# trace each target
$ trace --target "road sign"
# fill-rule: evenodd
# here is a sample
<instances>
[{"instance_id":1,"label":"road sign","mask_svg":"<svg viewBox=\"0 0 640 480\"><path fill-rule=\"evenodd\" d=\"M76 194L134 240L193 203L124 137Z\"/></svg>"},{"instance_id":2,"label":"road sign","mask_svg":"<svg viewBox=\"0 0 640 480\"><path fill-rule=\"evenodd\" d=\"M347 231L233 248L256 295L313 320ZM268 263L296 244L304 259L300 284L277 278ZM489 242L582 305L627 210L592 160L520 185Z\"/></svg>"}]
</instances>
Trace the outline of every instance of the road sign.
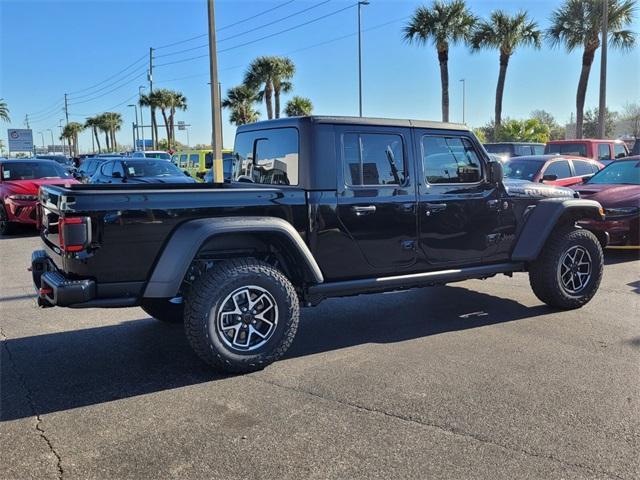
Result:
<instances>
[{"instance_id":1,"label":"road sign","mask_svg":"<svg viewBox=\"0 0 640 480\"><path fill-rule=\"evenodd\" d=\"M33 137L31 129L8 129L8 148L10 152L20 152L33 151Z\"/></svg>"},{"instance_id":2,"label":"road sign","mask_svg":"<svg viewBox=\"0 0 640 480\"><path fill-rule=\"evenodd\" d=\"M185 130L186 128L185 122L183 121L179 121L177 122L178 126L178 130Z\"/></svg>"}]
</instances>

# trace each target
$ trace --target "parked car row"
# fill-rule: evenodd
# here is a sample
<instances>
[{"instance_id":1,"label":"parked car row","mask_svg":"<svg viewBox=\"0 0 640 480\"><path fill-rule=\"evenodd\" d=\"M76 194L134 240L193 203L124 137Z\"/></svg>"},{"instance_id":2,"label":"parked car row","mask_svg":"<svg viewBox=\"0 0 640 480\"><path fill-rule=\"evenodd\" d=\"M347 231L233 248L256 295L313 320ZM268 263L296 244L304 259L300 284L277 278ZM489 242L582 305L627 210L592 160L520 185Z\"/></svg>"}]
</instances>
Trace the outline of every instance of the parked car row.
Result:
<instances>
[{"instance_id":1,"label":"parked car row","mask_svg":"<svg viewBox=\"0 0 640 480\"><path fill-rule=\"evenodd\" d=\"M621 140L595 139L574 139L569 140L553 140L546 143L512 142L485 143L484 147L486 151L500 161L505 162L511 158L534 155L563 155L587 158L598 161L604 164L620 158L624 158L636 153L630 152L625 143ZM634 150L640 150L637 141Z\"/></svg>"}]
</instances>

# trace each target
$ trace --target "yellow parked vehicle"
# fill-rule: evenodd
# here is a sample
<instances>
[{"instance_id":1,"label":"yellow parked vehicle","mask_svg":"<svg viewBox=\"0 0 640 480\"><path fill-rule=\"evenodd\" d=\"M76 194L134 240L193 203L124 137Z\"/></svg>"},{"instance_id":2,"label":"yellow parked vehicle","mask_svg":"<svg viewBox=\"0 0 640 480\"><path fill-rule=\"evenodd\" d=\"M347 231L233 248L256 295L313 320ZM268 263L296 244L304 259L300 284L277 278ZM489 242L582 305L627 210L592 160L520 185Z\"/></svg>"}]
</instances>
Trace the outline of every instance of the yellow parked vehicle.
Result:
<instances>
[{"instance_id":1,"label":"yellow parked vehicle","mask_svg":"<svg viewBox=\"0 0 640 480\"><path fill-rule=\"evenodd\" d=\"M184 150L182 151L177 151L172 157L173 163L182 170L186 170L195 178L202 179L208 170L209 171L213 166L213 157L212 150ZM222 150L223 161L223 165L230 162L232 158L232 150Z\"/></svg>"}]
</instances>

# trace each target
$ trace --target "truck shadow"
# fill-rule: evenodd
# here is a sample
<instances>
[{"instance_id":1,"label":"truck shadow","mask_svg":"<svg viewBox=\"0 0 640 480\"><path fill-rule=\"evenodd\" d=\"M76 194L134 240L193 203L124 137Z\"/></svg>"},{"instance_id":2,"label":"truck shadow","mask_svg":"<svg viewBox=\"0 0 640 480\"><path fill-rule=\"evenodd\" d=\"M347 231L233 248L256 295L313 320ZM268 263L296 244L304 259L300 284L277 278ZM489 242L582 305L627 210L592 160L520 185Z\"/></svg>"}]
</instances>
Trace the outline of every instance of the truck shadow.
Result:
<instances>
[{"instance_id":1,"label":"truck shadow","mask_svg":"<svg viewBox=\"0 0 640 480\"><path fill-rule=\"evenodd\" d=\"M168 325L149 318L100 327L5 340L2 346L0 366L0 421L6 421L96 404L207 382L217 381L226 377L213 372L193 353L186 340L181 325ZM328 301L313 309L304 309L297 337L286 358L299 357L367 343L391 343L543 315L552 311L544 306L528 307L513 301L457 287L445 286L399 293L373 295Z\"/></svg>"}]
</instances>

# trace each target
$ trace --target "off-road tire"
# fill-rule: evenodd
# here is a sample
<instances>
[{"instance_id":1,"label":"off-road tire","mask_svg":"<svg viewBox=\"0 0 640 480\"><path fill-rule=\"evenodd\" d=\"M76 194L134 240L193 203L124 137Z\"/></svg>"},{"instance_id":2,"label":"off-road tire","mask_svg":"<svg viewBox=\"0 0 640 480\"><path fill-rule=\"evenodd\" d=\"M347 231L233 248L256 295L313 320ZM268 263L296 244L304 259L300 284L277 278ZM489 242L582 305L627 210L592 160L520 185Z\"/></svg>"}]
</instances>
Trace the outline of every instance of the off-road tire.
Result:
<instances>
[{"instance_id":1,"label":"off-road tire","mask_svg":"<svg viewBox=\"0 0 640 480\"><path fill-rule=\"evenodd\" d=\"M141 308L152 317L162 322L178 324L184 322L184 304L175 304L163 299L143 299L141 303Z\"/></svg>"},{"instance_id":2,"label":"off-road tire","mask_svg":"<svg viewBox=\"0 0 640 480\"><path fill-rule=\"evenodd\" d=\"M561 309L578 309L590 301L597 291L601 281L604 263L602 247L595 235L587 230L578 228L574 226L565 226L559 228L552 233L543 248L538 258L530 264L529 271L530 284L535 295L543 302L550 306ZM587 251L591 259L591 275L586 284L578 293L570 293L563 285L558 275L560 263L565 253L575 246L581 247Z\"/></svg>"},{"instance_id":3,"label":"off-road tire","mask_svg":"<svg viewBox=\"0 0 640 480\"><path fill-rule=\"evenodd\" d=\"M1 202L0 205L0 235L11 235L15 231L15 226L12 222L8 221L8 216L6 212L5 207Z\"/></svg>"},{"instance_id":4,"label":"off-road tire","mask_svg":"<svg viewBox=\"0 0 640 480\"><path fill-rule=\"evenodd\" d=\"M186 300L185 309L185 330L188 341L198 356L215 369L227 373L244 373L262 369L283 356L290 346L296 334L299 320L299 301L293 285L279 270L264 262L254 259L247 258L229 260L220 263L207 271L195 281ZM265 289L272 297L277 307L277 320L273 332L262 346L252 351L240 352L232 348L223 341L218 322L218 316L225 300L235 291L249 285Z\"/></svg>"}]
</instances>

